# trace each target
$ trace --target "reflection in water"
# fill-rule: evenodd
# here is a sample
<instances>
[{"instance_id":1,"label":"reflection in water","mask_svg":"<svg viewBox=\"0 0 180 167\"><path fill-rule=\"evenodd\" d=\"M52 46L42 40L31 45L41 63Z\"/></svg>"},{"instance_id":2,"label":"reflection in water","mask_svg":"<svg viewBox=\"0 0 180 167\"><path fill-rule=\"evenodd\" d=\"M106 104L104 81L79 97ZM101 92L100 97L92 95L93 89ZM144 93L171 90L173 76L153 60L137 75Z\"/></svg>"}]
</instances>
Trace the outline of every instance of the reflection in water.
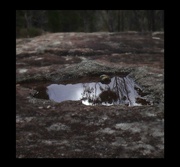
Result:
<instances>
[{"instance_id":1,"label":"reflection in water","mask_svg":"<svg viewBox=\"0 0 180 167\"><path fill-rule=\"evenodd\" d=\"M60 102L68 100L81 100L83 104L88 105L95 105L100 104L105 105L109 105L124 104L130 106L139 105L141 104L136 103L136 98L139 98L140 96L134 88L137 87L140 89L134 82L131 78L127 77L122 78L117 76L112 78L110 83L108 84L103 84L100 82L85 83L71 84L64 85L60 84L59 85L55 84L53 84L47 87L47 94L49 95L49 99L53 100L57 102Z\"/></svg>"}]
</instances>

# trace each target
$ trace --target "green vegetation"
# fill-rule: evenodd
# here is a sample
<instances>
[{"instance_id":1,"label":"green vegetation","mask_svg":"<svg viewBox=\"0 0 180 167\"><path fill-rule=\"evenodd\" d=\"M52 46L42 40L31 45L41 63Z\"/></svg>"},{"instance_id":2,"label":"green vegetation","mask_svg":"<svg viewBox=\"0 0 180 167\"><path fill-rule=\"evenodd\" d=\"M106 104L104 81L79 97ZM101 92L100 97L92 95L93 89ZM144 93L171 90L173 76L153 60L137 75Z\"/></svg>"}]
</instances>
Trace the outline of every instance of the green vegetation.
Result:
<instances>
[{"instance_id":1,"label":"green vegetation","mask_svg":"<svg viewBox=\"0 0 180 167\"><path fill-rule=\"evenodd\" d=\"M16 38L23 37L31 37L41 35L43 31L54 32L89 32L106 31L110 32L131 31L164 31L164 10L16 10Z\"/></svg>"},{"instance_id":2,"label":"green vegetation","mask_svg":"<svg viewBox=\"0 0 180 167\"><path fill-rule=\"evenodd\" d=\"M30 28L21 28L18 33L18 36L24 38L30 37L34 37L42 34L43 30L39 28L32 27Z\"/></svg>"}]
</instances>

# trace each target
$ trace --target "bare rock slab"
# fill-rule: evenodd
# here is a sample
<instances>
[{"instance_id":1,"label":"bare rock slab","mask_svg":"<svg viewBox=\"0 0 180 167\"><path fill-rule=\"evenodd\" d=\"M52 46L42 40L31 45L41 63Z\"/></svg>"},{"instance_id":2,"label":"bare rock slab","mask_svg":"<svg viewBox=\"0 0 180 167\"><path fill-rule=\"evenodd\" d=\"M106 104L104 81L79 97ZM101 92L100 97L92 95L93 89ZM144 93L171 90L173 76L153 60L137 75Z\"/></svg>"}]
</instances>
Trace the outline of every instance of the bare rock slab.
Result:
<instances>
[{"instance_id":1,"label":"bare rock slab","mask_svg":"<svg viewBox=\"0 0 180 167\"><path fill-rule=\"evenodd\" d=\"M51 33L33 38L21 39L16 39L16 157L20 158L164 158L164 54L164 33L150 33L129 32L123 33L104 33ZM137 83L141 89L141 93L147 100L151 102L151 105L133 106L120 105L104 106L100 105L92 106L86 106L80 101L66 101L59 103L47 99L35 98L36 88L43 85L45 87L53 83L76 83L79 81L87 80L91 81L102 74L128 76L132 78Z\"/></svg>"}]
</instances>

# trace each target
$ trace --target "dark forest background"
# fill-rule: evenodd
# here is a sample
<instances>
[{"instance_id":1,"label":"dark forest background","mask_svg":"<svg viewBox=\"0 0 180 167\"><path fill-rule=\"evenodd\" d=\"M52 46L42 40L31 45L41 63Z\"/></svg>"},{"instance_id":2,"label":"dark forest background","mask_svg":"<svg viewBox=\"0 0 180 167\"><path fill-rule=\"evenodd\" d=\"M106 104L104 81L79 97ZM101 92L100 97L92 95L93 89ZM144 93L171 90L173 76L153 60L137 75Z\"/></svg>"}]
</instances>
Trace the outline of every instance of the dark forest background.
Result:
<instances>
[{"instance_id":1,"label":"dark forest background","mask_svg":"<svg viewBox=\"0 0 180 167\"><path fill-rule=\"evenodd\" d=\"M31 37L35 36L40 35L46 32L95 32L102 31L111 32L134 31L164 31L164 10L16 10L16 37L18 38L27 37Z\"/></svg>"}]
</instances>

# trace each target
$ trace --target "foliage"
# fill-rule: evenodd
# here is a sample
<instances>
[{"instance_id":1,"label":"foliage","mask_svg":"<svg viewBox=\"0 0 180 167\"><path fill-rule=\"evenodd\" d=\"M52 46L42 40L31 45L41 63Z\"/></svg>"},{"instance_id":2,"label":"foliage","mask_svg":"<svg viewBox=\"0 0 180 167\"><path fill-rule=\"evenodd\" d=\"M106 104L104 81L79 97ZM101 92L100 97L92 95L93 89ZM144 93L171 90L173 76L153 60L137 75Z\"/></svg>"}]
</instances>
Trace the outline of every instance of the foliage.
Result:
<instances>
[{"instance_id":1,"label":"foliage","mask_svg":"<svg viewBox=\"0 0 180 167\"><path fill-rule=\"evenodd\" d=\"M17 37L26 36L27 34L31 36L40 35L40 29L45 31L56 32L87 32L106 31L110 32L131 31L164 31L164 10L16 10L16 33Z\"/></svg>"},{"instance_id":2,"label":"foliage","mask_svg":"<svg viewBox=\"0 0 180 167\"><path fill-rule=\"evenodd\" d=\"M25 38L30 37L34 37L42 34L43 32L43 30L39 28L32 27L30 28L21 28L16 35L17 35L17 37Z\"/></svg>"}]
</instances>

